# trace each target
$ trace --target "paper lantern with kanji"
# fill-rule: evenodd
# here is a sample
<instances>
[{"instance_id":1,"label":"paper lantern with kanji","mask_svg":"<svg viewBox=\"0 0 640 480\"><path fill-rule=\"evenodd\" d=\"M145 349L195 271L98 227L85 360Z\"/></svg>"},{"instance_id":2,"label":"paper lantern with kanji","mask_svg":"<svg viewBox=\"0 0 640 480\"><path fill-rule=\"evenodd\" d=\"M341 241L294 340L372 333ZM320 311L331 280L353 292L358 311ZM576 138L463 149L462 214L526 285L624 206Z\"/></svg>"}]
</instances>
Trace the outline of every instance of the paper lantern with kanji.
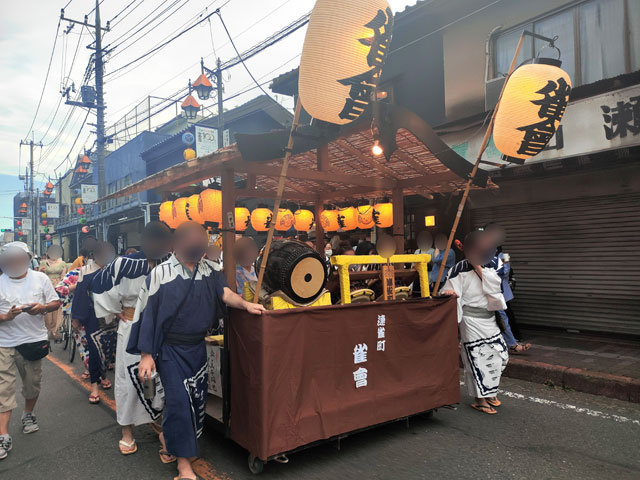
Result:
<instances>
[{"instance_id":1,"label":"paper lantern with kanji","mask_svg":"<svg viewBox=\"0 0 640 480\"><path fill-rule=\"evenodd\" d=\"M382 228L387 228L393 226L393 203L379 203L373 206L373 219L376 226Z\"/></svg>"},{"instance_id":2,"label":"paper lantern with kanji","mask_svg":"<svg viewBox=\"0 0 640 480\"><path fill-rule=\"evenodd\" d=\"M568 74L560 68L560 62L554 59L538 58L533 63L521 66L508 78L495 116L493 138L496 148L506 156L521 159L527 159L541 152L553 136L565 111L571 91L571 80Z\"/></svg>"},{"instance_id":3,"label":"paper lantern with kanji","mask_svg":"<svg viewBox=\"0 0 640 480\"><path fill-rule=\"evenodd\" d=\"M204 224L204 218L200 210L199 203L200 196L197 194L187 197L186 210L187 217L191 220L196 222L200 224Z\"/></svg>"},{"instance_id":4,"label":"paper lantern with kanji","mask_svg":"<svg viewBox=\"0 0 640 480\"><path fill-rule=\"evenodd\" d=\"M279 231L286 231L290 230L293 225L294 217L292 212L288 209L279 209L276 221L275 229Z\"/></svg>"},{"instance_id":5,"label":"paper lantern with kanji","mask_svg":"<svg viewBox=\"0 0 640 480\"><path fill-rule=\"evenodd\" d=\"M263 231L268 231L269 227L272 217L273 213L270 209L261 207L262 208L257 208L252 211L250 220L252 228L258 232Z\"/></svg>"},{"instance_id":6,"label":"paper lantern with kanji","mask_svg":"<svg viewBox=\"0 0 640 480\"><path fill-rule=\"evenodd\" d=\"M338 210L323 210L320 215L320 223L322 227L325 232L332 232L337 231L340 227L338 219Z\"/></svg>"},{"instance_id":7,"label":"paper lantern with kanji","mask_svg":"<svg viewBox=\"0 0 640 480\"><path fill-rule=\"evenodd\" d=\"M189 221L186 211L187 197L182 197L177 199L173 203L173 216L176 226L178 226L185 222Z\"/></svg>"},{"instance_id":8,"label":"paper lantern with kanji","mask_svg":"<svg viewBox=\"0 0 640 480\"><path fill-rule=\"evenodd\" d=\"M294 214L294 226L297 231L309 231L313 225L314 221L314 215L311 211L304 209L299 209Z\"/></svg>"},{"instance_id":9,"label":"paper lantern with kanji","mask_svg":"<svg viewBox=\"0 0 640 480\"><path fill-rule=\"evenodd\" d=\"M336 124L346 124L358 118L369 104L391 41L393 14L386 0L317 0L309 20L300 63L299 76L299 94L302 105L309 114L317 119Z\"/></svg>"},{"instance_id":10,"label":"paper lantern with kanji","mask_svg":"<svg viewBox=\"0 0 640 480\"><path fill-rule=\"evenodd\" d=\"M159 208L159 220L165 223L169 228L176 229L177 225L173 217L173 202L167 201L161 204Z\"/></svg>"},{"instance_id":11,"label":"paper lantern with kanji","mask_svg":"<svg viewBox=\"0 0 640 480\"><path fill-rule=\"evenodd\" d=\"M338 211L338 221L340 228L344 231L348 231L353 230L357 228L357 210L353 207L347 207L345 208L340 208Z\"/></svg>"},{"instance_id":12,"label":"paper lantern with kanji","mask_svg":"<svg viewBox=\"0 0 640 480\"><path fill-rule=\"evenodd\" d=\"M369 205L364 205L356 207L357 215L357 224L358 228L363 229L371 229L375 224L373 218L373 206Z\"/></svg>"},{"instance_id":13,"label":"paper lantern with kanji","mask_svg":"<svg viewBox=\"0 0 640 480\"><path fill-rule=\"evenodd\" d=\"M220 190L206 189L200 193L200 200L199 204L201 217L208 222L213 222L222 223L222 195Z\"/></svg>"},{"instance_id":14,"label":"paper lantern with kanji","mask_svg":"<svg viewBox=\"0 0 640 480\"><path fill-rule=\"evenodd\" d=\"M251 219L251 213L247 208L243 207L235 207L235 230L239 232L243 232L249 227Z\"/></svg>"}]
</instances>

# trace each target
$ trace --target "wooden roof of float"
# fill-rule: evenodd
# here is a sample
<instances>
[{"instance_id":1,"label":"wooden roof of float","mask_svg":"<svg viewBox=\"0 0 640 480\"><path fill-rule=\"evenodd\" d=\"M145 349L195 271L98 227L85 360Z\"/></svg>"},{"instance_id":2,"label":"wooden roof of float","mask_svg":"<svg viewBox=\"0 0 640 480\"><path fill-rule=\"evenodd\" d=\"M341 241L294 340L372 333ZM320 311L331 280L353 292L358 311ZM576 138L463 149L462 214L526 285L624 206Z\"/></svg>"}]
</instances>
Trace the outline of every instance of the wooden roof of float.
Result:
<instances>
[{"instance_id":1,"label":"wooden roof of float","mask_svg":"<svg viewBox=\"0 0 640 480\"><path fill-rule=\"evenodd\" d=\"M373 141L372 134L367 127L329 141L325 146L292 155L284 195L284 199L314 201L320 200L335 201L352 198L373 198L383 196L395 189L402 189L405 195L415 194L427 197L434 193L445 193L463 189L466 179L457 175L444 164L411 132L403 128L399 129L396 136L397 149L387 162L384 156L374 157L371 152ZM208 155L181 163L148 177L104 198L109 199L153 189L165 192L178 192L204 180L222 175L223 170L232 170L237 178L246 179L246 188L235 190L236 197L275 198L277 184L281 169L282 159L261 162L245 161L237 145L233 144ZM497 188L490 180L486 187Z\"/></svg>"}]
</instances>

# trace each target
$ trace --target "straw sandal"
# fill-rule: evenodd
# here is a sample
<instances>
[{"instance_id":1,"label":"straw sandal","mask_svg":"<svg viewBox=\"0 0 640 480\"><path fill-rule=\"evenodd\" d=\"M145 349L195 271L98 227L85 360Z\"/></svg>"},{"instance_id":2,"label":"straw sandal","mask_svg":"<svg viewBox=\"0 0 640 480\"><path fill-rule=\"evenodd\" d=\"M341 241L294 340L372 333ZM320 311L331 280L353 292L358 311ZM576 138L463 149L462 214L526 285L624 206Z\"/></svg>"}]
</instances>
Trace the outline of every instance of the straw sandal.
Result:
<instances>
[{"instance_id":1,"label":"straw sandal","mask_svg":"<svg viewBox=\"0 0 640 480\"><path fill-rule=\"evenodd\" d=\"M121 454L124 455L130 455L136 453L138 449L137 445L135 440L129 443L124 441L125 440L120 440L119 443L119 449Z\"/></svg>"},{"instance_id":2,"label":"straw sandal","mask_svg":"<svg viewBox=\"0 0 640 480\"><path fill-rule=\"evenodd\" d=\"M160 448L158 452L162 463L166 464L173 463L177 461L177 457L171 454L167 451L162 448Z\"/></svg>"},{"instance_id":3,"label":"straw sandal","mask_svg":"<svg viewBox=\"0 0 640 480\"><path fill-rule=\"evenodd\" d=\"M471 407L483 413L493 415L499 413L492 406L488 406L476 404L472 404Z\"/></svg>"}]
</instances>

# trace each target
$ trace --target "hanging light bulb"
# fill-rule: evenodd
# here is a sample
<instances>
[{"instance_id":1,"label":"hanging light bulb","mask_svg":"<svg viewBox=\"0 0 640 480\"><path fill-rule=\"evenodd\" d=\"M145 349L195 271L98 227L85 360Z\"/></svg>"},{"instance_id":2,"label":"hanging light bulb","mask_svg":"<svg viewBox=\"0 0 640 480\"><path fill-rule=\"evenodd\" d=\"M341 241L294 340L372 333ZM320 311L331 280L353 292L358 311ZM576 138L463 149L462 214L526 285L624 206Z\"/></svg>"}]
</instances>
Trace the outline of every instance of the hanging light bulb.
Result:
<instances>
[{"instance_id":1,"label":"hanging light bulb","mask_svg":"<svg viewBox=\"0 0 640 480\"><path fill-rule=\"evenodd\" d=\"M381 156L384 152L381 146L380 145L379 140L375 140L373 145L372 148L372 154L375 156Z\"/></svg>"}]
</instances>

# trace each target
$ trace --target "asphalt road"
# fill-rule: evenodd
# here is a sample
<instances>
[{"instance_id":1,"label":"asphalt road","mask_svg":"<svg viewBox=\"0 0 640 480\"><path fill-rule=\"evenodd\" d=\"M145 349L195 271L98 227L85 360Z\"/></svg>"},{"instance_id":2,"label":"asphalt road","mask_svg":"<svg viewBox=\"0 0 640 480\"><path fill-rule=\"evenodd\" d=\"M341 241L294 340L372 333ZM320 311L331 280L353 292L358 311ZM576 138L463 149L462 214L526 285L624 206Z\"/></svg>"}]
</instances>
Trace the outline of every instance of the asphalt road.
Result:
<instances>
[{"instance_id":1,"label":"asphalt road","mask_svg":"<svg viewBox=\"0 0 640 480\"><path fill-rule=\"evenodd\" d=\"M335 443L325 444L291 455L289 465L268 462L261 477L285 479L510 479L640 479L640 405L580 393L554 390L546 386L504 378L503 383L502 406L497 416L483 415L471 409L466 394L457 410L440 409L432 418L415 417L408 422L398 422L342 439L339 451ZM0 479L40 480L45 479L149 480L174 478L175 466L161 464L157 456L158 442L150 428L141 427L136 430L139 452L124 458L117 449L119 430L115 422L115 414L107 400L96 406L88 404L86 389L72 376L81 374L80 362L77 358L71 369L59 346L55 346L54 362L45 359L43 392L36 410L41 429L33 435L22 435L20 423L21 405L13 416L11 424L15 447L7 459L0 461ZM202 458L197 465L197 470L203 479L243 479L256 478L248 471L246 451L214 432L205 432L201 440Z\"/></svg>"}]
</instances>

